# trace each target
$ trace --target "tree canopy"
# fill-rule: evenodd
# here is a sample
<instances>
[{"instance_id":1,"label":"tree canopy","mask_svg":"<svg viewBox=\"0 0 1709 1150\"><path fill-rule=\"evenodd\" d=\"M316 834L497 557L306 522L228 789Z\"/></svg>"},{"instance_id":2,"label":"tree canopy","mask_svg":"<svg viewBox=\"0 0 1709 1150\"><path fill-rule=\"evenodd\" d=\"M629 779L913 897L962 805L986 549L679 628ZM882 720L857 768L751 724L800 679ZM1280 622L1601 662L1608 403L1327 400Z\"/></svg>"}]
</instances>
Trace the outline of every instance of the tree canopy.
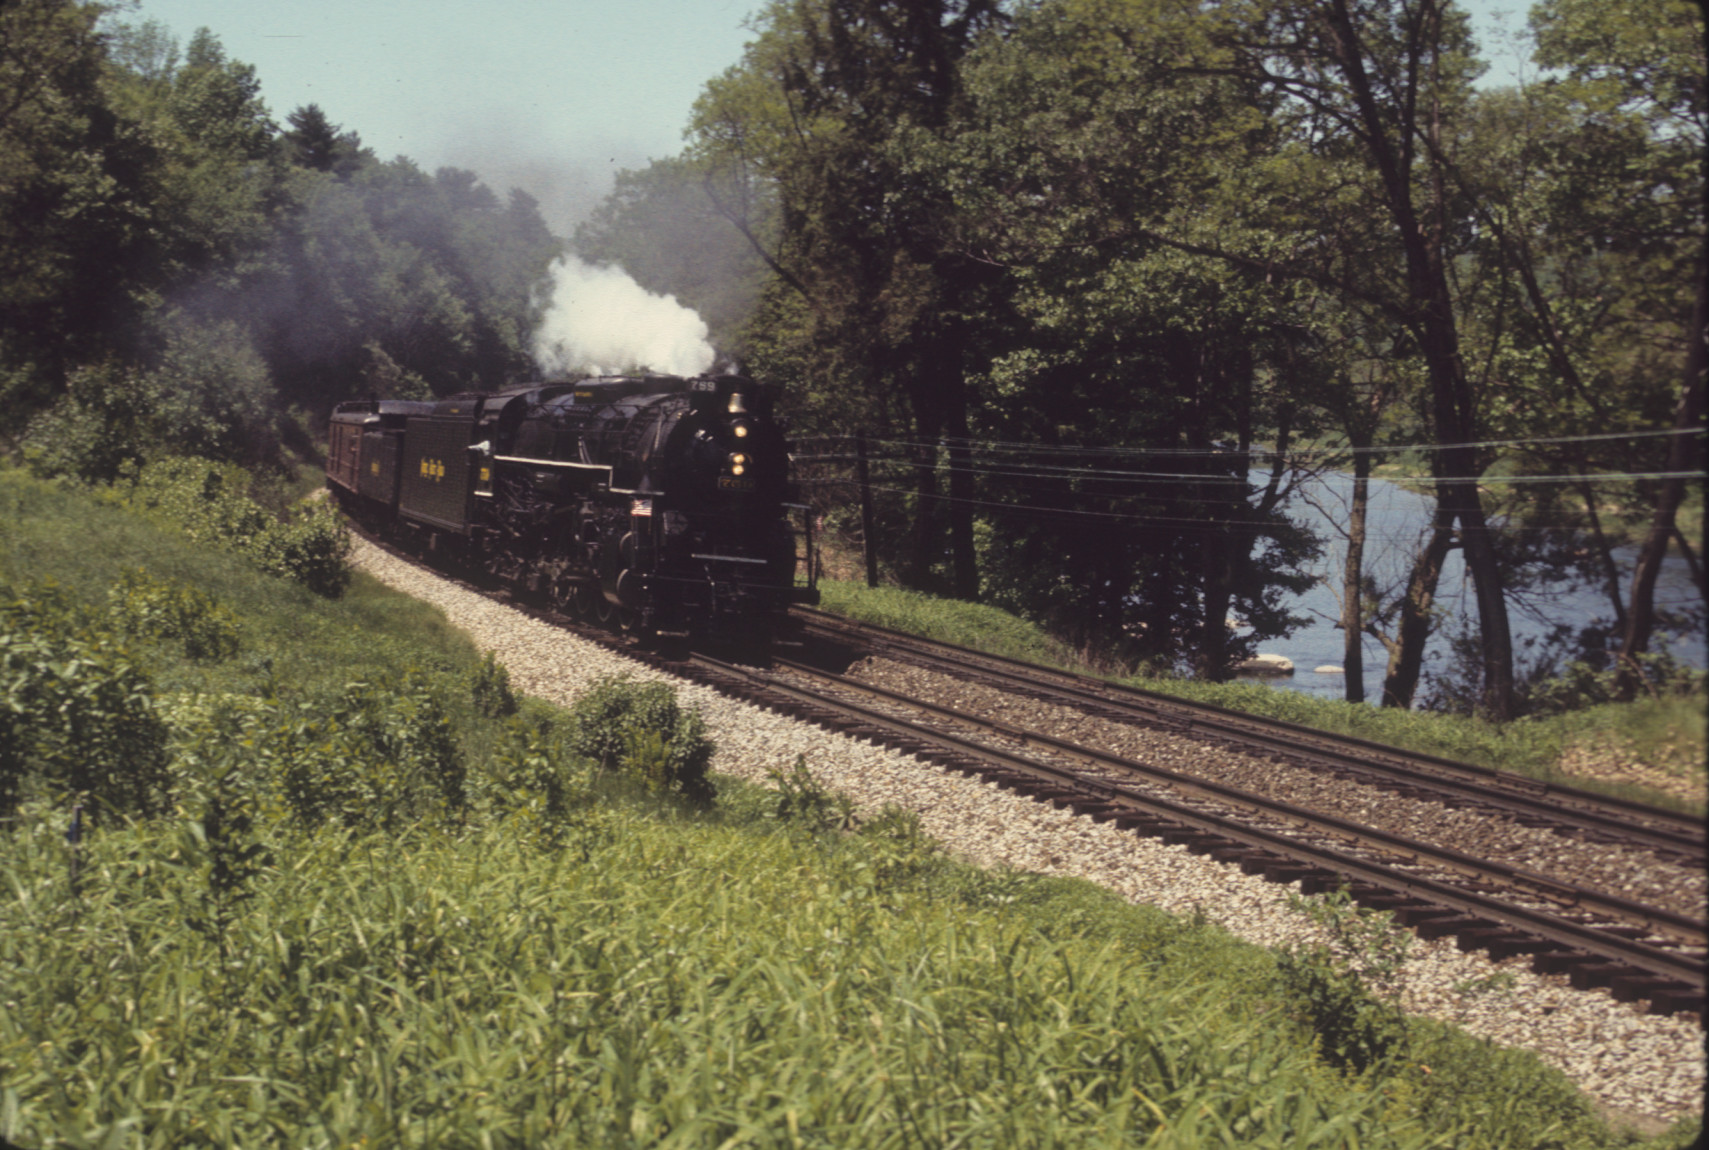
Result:
<instances>
[{"instance_id":1,"label":"tree canopy","mask_svg":"<svg viewBox=\"0 0 1709 1150\"><path fill-rule=\"evenodd\" d=\"M887 561L907 583L1003 600L1106 652L1224 675L1254 641L1288 631L1285 603L1317 548L1288 519L1291 482L1317 468L1345 466L1366 486L1385 443L1412 447L1438 510L1402 585L1375 586L1350 539L1342 625L1381 637L1391 654L1385 701L1414 704L1448 557L1460 551L1476 595L1479 683L1468 697L1492 715L1517 714L1528 689L1509 621L1551 588L1575 582L1605 587L1612 617L1629 613L1633 539L1661 498L1669 429L1679 407L1697 253L1702 249L1703 57L1700 10L1553 0L1535 9L1531 30L1541 82L1487 87L1467 14L1449 0L1222 0L1037 0L1007 4L779 0L762 11L744 61L705 86L684 155L631 178L584 241L665 289L712 297L642 227L666 203L710 232L695 245L744 244L759 293L736 342L793 388L796 413L817 434L867 433L909 477L889 485ZM1571 653L1598 656L1588 632Z\"/></svg>"},{"instance_id":2,"label":"tree canopy","mask_svg":"<svg viewBox=\"0 0 1709 1150\"><path fill-rule=\"evenodd\" d=\"M206 28L183 45L159 22L119 23L101 5L70 0L30 0L0 8L0 415L0 436L95 479L146 450L176 448L261 465L276 459L291 407L322 415L330 404L377 387L427 393L497 385L532 373L531 334L546 296L547 270L561 250L531 198L517 191L501 198L464 170L424 173L404 158L384 164L316 104L293 110L282 129L262 100L255 68L231 58ZM79 436L118 447L84 451L67 441Z\"/></svg>"}]
</instances>

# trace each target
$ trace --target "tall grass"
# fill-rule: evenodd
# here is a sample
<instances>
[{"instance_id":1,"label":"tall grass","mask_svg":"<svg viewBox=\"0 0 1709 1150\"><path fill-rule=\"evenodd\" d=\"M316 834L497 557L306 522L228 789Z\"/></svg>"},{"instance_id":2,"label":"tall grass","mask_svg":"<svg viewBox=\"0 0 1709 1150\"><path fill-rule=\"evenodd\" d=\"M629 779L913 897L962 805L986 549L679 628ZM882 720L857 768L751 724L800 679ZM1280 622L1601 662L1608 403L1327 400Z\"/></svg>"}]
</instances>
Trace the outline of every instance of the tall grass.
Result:
<instances>
[{"instance_id":1,"label":"tall grass","mask_svg":"<svg viewBox=\"0 0 1709 1150\"><path fill-rule=\"evenodd\" d=\"M1011 903L1023 883L952 882L949 897L883 868L886 852L704 818L664 818L637 808L608 810L555 850L503 823L469 836L429 828L387 836L328 831L274 843L273 862L216 930L192 913L205 881L182 863L182 828L157 823L91 842L74 897L57 828L37 820L7 843L9 887L0 903L0 957L9 999L0 1038L7 1093L0 1130L22 1145L755 1146L1500 1146L1598 1138L1586 1106L1533 1063L1517 1068L1533 1105L1516 1121L1490 1123L1498 1090L1424 1118L1424 1076L1415 1068L1385 1081L1330 1073L1309 1044L1289 1037L1264 995L1263 953L1056 885Z\"/></svg>"}]
</instances>

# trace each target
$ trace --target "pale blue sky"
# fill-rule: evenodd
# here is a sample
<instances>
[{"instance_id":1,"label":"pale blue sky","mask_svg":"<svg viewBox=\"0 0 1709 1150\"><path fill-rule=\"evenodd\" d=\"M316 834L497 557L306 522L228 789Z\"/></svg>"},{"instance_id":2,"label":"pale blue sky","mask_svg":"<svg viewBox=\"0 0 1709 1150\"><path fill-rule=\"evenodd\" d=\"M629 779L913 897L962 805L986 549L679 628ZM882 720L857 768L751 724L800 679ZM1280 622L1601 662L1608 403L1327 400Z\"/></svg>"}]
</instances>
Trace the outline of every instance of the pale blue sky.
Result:
<instances>
[{"instance_id":1,"label":"pale blue sky","mask_svg":"<svg viewBox=\"0 0 1709 1150\"><path fill-rule=\"evenodd\" d=\"M614 171L678 153L693 103L706 81L739 61L749 36L742 23L761 0L410 0L145 0L123 19L158 19L184 43L202 25L215 32L231 57L256 66L267 104L278 122L304 103L318 103L334 123L355 131L383 160L404 154L428 171L448 164L473 170L497 192L518 185L537 197L553 230L566 234L578 218L608 191Z\"/></svg>"},{"instance_id":2,"label":"pale blue sky","mask_svg":"<svg viewBox=\"0 0 1709 1150\"><path fill-rule=\"evenodd\" d=\"M471 169L497 192L519 185L539 199L547 222L563 235L609 190L613 173L679 152L693 102L707 81L738 61L750 34L742 24L763 0L411 0L143 0L125 19L158 19L183 42L201 25L216 33L231 57L256 66L268 106L279 123L296 107L317 102L333 122L354 130L383 160L404 154L429 171L447 165ZM1501 46L1486 13L1504 12L1507 32L1522 30L1529 0L1461 0L1479 16L1479 34L1492 61ZM1512 69L1497 67L1490 78L1512 79Z\"/></svg>"}]
</instances>

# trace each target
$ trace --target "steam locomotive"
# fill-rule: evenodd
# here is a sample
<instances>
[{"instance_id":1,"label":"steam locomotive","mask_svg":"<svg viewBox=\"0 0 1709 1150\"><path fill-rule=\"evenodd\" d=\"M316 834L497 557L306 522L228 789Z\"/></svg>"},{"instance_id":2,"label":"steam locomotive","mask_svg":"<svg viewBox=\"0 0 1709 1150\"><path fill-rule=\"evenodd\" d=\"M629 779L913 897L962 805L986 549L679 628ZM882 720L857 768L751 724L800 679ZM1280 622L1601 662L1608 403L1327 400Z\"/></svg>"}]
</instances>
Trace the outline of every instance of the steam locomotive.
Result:
<instances>
[{"instance_id":1,"label":"steam locomotive","mask_svg":"<svg viewBox=\"0 0 1709 1150\"><path fill-rule=\"evenodd\" d=\"M647 374L532 385L492 394L467 393L431 402L375 400L340 403L331 418L327 478L330 491L354 518L579 616L659 637L770 639L792 603L816 603L811 524L789 481L789 446L774 413L778 388L738 375L686 377ZM803 526L797 533L790 520L799 511Z\"/></svg>"}]
</instances>

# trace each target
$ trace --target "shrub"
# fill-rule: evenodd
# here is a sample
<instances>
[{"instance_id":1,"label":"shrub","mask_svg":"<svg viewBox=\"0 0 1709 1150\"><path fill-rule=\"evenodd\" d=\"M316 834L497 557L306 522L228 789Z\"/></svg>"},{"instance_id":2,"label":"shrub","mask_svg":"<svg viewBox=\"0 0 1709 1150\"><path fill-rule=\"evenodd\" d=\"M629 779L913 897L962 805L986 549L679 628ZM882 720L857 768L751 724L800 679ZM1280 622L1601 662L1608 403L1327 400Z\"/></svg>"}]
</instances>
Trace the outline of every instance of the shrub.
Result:
<instances>
[{"instance_id":1,"label":"shrub","mask_svg":"<svg viewBox=\"0 0 1709 1150\"><path fill-rule=\"evenodd\" d=\"M174 581L157 580L140 569L124 569L116 586L109 591L110 613L116 630L121 634L157 640L179 641L187 657L200 662L232 658L238 651L237 618L203 591Z\"/></svg>"},{"instance_id":2,"label":"shrub","mask_svg":"<svg viewBox=\"0 0 1709 1150\"><path fill-rule=\"evenodd\" d=\"M144 460L164 454L191 455L254 466L277 466L280 454L273 388L265 364L238 326L229 322L201 326L179 314L167 315L158 332L165 346L151 370L139 371L104 364L80 368L69 375L66 394L29 424L23 439L24 459L35 473L45 477L64 476L91 483L109 483Z\"/></svg>"},{"instance_id":3,"label":"shrub","mask_svg":"<svg viewBox=\"0 0 1709 1150\"><path fill-rule=\"evenodd\" d=\"M62 800L87 803L92 812L145 812L160 807L167 788L166 728L157 715L150 678L111 634L93 629L77 630L80 621L61 596L51 590L8 597L0 605L0 733L0 808L14 810L32 764L47 788Z\"/></svg>"},{"instance_id":4,"label":"shrub","mask_svg":"<svg viewBox=\"0 0 1709 1150\"><path fill-rule=\"evenodd\" d=\"M550 717L534 713L515 718L507 723L487 759L484 781L489 810L495 817L515 819L519 833L549 848L563 847L567 832L574 830L585 854L599 839L600 818L593 808L593 792L588 768L573 761L561 731Z\"/></svg>"},{"instance_id":5,"label":"shrub","mask_svg":"<svg viewBox=\"0 0 1709 1150\"><path fill-rule=\"evenodd\" d=\"M186 924L219 944L222 954L230 955L229 929L239 912L239 906L252 892L252 883L269 865L271 853L263 839L265 816L263 797L264 780L255 778L251 748L232 741L221 741L184 788L181 801L187 817L178 834L178 857L193 879L194 901L187 911ZM216 722L215 728L230 727L224 722Z\"/></svg>"},{"instance_id":6,"label":"shrub","mask_svg":"<svg viewBox=\"0 0 1709 1150\"><path fill-rule=\"evenodd\" d=\"M144 384L132 373L108 364L77 369L67 378L67 391L51 408L32 419L22 438L22 456L29 469L40 477L66 477L88 483L104 483L116 479L126 465L133 465L142 458L148 402Z\"/></svg>"},{"instance_id":7,"label":"shrub","mask_svg":"<svg viewBox=\"0 0 1709 1150\"><path fill-rule=\"evenodd\" d=\"M467 806L467 772L452 724L423 675L410 671L400 683L350 683L339 698L294 704L248 696L196 697L175 699L167 711L174 735L175 764L184 793L192 793L220 770L229 746L242 746L249 773L267 793L271 811L309 829L332 822L350 828L397 828L435 811L459 816Z\"/></svg>"},{"instance_id":8,"label":"shrub","mask_svg":"<svg viewBox=\"0 0 1709 1150\"><path fill-rule=\"evenodd\" d=\"M775 768L768 771L768 777L776 784L778 795L776 814L779 819L799 826L812 832L853 829L856 821L852 802L844 795L827 790L808 770L804 754L798 756L790 772L784 772Z\"/></svg>"},{"instance_id":9,"label":"shrub","mask_svg":"<svg viewBox=\"0 0 1709 1150\"><path fill-rule=\"evenodd\" d=\"M272 518L246 495L250 480L248 473L237 466L191 457L171 457L149 463L138 470L124 500L134 509L187 534L194 541L242 551L269 526Z\"/></svg>"},{"instance_id":10,"label":"shrub","mask_svg":"<svg viewBox=\"0 0 1709 1150\"><path fill-rule=\"evenodd\" d=\"M187 533L192 539L242 553L266 573L290 579L327 598L337 598L349 584L350 537L334 509L323 505L297 509L280 521L247 495L252 480L242 468L203 459L174 457L153 462L140 469L125 499L132 507Z\"/></svg>"},{"instance_id":11,"label":"shrub","mask_svg":"<svg viewBox=\"0 0 1709 1150\"><path fill-rule=\"evenodd\" d=\"M149 442L155 449L255 466L274 466L280 454L274 391L265 363L239 326L229 321L202 325L180 314L170 314L163 321L165 345L157 366L143 379L150 404Z\"/></svg>"},{"instance_id":12,"label":"shrub","mask_svg":"<svg viewBox=\"0 0 1709 1150\"><path fill-rule=\"evenodd\" d=\"M322 720L299 723L288 731L282 774L286 796L298 818L311 825L335 816L348 826L394 826L425 813L436 802L441 808L459 813L466 805L466 771L449 718L421 674L411 671L400 685L353 683Z\"/></svg>"},{"instance_id":13,"label":"shrub","mask_svg":"<svg viewBox=\"0 0 1709 1150\"><path fill-rule=\"evenodd\" d=\"M494 652L488 651L481 665L468 678L472 704L477 713L486 718L499 718L514 715L518 708L517 700L511 688L507 668L497 663Z\"/></svg>"},{"instance_id":14,"label":"shrub","mask_svg":"<svg viewBox=\"0 0 1709 1150\"><path fill-rule=\"evenodd\" d=\"M349 533L335 511L327 505L298 509L290 519L270 524L249 543L249 552L263 572L289 579L324 597L337 598L347 588L351 574L349 560L351 545Z\"/></svg>"},{"instance_id":15,"label":"shrub","mask_svg":"<svg viewBox=\"0 0 1709 1150\"><path fill-rule=\"evenodd\" d=\"M1327 943L1285 952L1277 957L1278 985L1299 1019L1316 1035L1322 1055L1335 1067L1359 1073L1387 1064L1405 1050L1409 1032L1407 1021L1398 1004L1401 978L1412 935L1394 928L1391 915L1357 906L1343 890L1316 900L1293 899L1292 905L1313 919L1328 935Z\"/></svg>"},{"instance_id":16,"label":"shrub","mask_svg":"<svg viewBox=\"0 0 1709 1150\"><path fill-rule=\"evenodd\" d=\"M569 745L573 752L591 759L605 770L622 769L645 780L651 790L676 792L698 803L711 802L715 792L706 774L714 748L704 733L704 723L698 712L680 710L674 691L663 683L637 683L622 675L599 680L572 707Z\"/></svg>"}]
</instances>

